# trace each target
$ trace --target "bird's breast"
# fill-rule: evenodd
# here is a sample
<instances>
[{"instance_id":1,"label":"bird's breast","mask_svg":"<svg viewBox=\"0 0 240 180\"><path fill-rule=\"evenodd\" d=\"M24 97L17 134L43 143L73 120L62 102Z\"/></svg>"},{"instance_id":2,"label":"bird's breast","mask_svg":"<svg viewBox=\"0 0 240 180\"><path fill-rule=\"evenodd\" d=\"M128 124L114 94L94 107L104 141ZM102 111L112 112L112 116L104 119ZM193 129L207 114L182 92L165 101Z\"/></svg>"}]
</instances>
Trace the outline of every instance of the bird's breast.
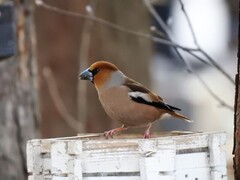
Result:
<instances>
[{"instance_id":1,"label":"bird's breast","mask_svg":"<svg viewBox=\"0 0 240 180\"><path fill-rule=\"evenodd\" d=\"M128 97L129 90L128 88L124 86L119 86L121 87L113 87L109 89L99 92L99 98L102 105L107 114L109 115L111 119L116 120L127 126L140 126L145 125L158 119L163 114L156 108L148 105L137 103L131 100L129 96Z\"/></svg>"}]
</instances>

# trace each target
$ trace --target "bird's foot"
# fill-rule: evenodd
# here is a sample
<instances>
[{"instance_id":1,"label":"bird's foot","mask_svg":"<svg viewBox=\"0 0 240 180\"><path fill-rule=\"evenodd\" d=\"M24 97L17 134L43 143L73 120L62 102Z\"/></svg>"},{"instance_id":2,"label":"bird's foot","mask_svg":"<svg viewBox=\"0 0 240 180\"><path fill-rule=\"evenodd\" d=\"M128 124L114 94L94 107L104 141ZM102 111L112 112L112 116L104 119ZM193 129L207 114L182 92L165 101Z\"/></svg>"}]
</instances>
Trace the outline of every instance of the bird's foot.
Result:
<instances>
[{"instance_id":1,"label":"bird's foot","mask_svg":"<svg viewBox=\"0 0 240 180\"><path fill-rule=\"evenodd\" d=\"M107 140L109 137L113 138L113 135L117 132L124 130L125 130L128 128L123 125L122 127L117 128L107 131L104 132L104 136Z\"/></svg>"},{"instance_id":2,"label":"bird's foot","mask_svg":"<svg viewBox=\"0 0 240 180\"><path fill-rule=\"evenodd\" d=\"M149 123L148 127L145 132L143 138L146 139L150 139L151 138L150 133L150 129L152 125L153 124Z\"/></svg>"},{"instance_id":3,"label":"bird's foot","mask_svg":"<svg viewBox=\"0 0 240 180\"><path fill-rule=\"evenodd\" d=\"M104 136L107 140L109 137L113 138L113 135L117 132L116 129L111 129L113 130L106 131L104 132Z\"/></svg>"},{"instance_id":4,"label":"bird's foot","mask_svg":"<svg viewBox=\"0 0 240 180\"><path fill-rule=\"evenodd\" d=\"M145 132L143 138L146 139L150 139L151 137L150 133L149 132Z\"/></svg>"}]
</instances>

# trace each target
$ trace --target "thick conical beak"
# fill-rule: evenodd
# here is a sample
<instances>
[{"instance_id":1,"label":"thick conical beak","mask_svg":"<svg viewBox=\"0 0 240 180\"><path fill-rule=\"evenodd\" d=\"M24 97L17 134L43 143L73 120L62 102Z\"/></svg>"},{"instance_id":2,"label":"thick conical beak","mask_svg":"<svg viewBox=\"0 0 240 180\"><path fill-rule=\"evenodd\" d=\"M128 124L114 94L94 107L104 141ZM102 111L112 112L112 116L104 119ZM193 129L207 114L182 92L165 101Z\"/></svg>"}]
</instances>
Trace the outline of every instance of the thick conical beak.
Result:
<instances>
[{"instance_id":1,"label":"thick conical beak","mask_svg":"<svg viewBox=\"0 0 240 180\"><path fill-rule=\"evenodd\" d=\"M88 69L84 70L84 71L80 73L79 78L82 80L88 80L92 81L93 77L93 73L92 75L91 71L88 70L90 69Z\"/></svg>"}]
</instances>

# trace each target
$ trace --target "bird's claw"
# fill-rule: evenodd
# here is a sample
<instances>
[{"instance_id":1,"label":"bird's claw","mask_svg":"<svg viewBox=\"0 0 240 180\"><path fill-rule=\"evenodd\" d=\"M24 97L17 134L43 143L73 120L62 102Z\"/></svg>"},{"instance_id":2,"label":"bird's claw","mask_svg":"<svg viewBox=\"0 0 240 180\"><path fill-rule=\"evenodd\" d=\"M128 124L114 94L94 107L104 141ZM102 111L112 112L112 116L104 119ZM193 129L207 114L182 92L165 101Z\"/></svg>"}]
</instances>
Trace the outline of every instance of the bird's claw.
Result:
<instances>
[{"instance_id":1,"label":"bird's claw","mask_svg":"<svg viewBox=\"0 0 240 180\"><path fill-rule=\"evenodd\" d=\"M149 132L145 132L143 138L146 139L150 139L151 137L150 133Z\"/></svg>"},{"instance_id":2,"label":"bird's claw","mask_svg":"<svg viewBox=\"0 0 240 180\"><path fill-rule=\"evenodd\" d=\"M109 137L113 138L113 136L115 133L115 129L107 131L104 132L104 136L107 140Z\"/></svg>"}]
</instances>

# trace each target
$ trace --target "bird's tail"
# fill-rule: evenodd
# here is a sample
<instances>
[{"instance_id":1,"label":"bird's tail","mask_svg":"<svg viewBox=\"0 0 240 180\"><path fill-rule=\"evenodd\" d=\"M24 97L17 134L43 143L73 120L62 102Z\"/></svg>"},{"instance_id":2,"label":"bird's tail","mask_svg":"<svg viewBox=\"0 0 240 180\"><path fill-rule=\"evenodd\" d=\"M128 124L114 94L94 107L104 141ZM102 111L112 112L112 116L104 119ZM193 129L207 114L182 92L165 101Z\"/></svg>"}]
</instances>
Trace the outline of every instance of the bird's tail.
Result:
<instances>
[{"instance_id":1,"label":"bird's tail","mask_svg":"<svg viewBox=\"0 0 240 180\"><path fill-rule=\"evenodd\" d=\"M189 122L194 122L191 120L187 117L183 115L176 112L173 112L169 114L173 115L172 116L183 120Z\"/></svg>"}]
</instances>

